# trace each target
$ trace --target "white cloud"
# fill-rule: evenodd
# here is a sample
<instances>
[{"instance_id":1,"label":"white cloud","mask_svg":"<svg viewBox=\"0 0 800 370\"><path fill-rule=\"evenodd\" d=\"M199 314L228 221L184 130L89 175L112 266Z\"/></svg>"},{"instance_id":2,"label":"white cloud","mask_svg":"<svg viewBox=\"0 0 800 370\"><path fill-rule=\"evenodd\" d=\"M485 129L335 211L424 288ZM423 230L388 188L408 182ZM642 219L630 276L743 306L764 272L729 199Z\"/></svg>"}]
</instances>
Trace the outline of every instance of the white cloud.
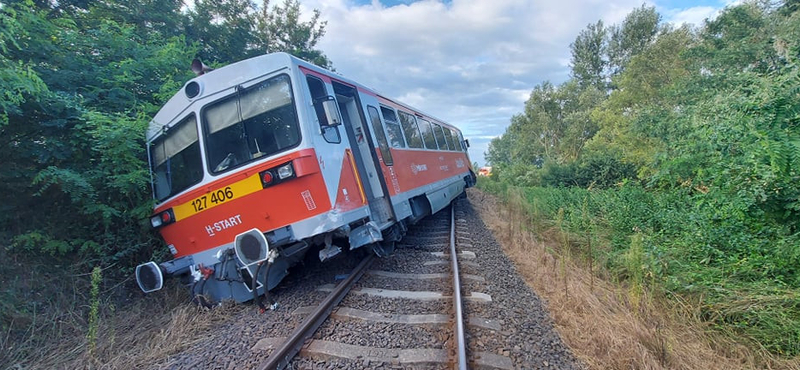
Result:
<instances>
[{"instance_id":1,"label":"white cloud","mask_svg":"<svg viewBox=\"0 0 800 370\"><path fill-rule=\"evenodd\" d=\"M685 9L677 9L669 11L666 11L664 15L668 22L678 26L682 24L690 24L698 27L703 25L706 19L713 19L721 9L709 6L698 6Z\"/></svg>"},{"instance_id":2,"label":"white cloud","mask_svg":"<svg viewBox=\"0 0 800 370\"><path fill-rule=\"evenodd\" d=\"M338 72L378 91L462 128L465 136L477 138L472 149L472 159L484 164L482 153L490 138L502 134L512 115L522 111L524 103L534 86L546 80L558 84L569 78L569 45L581 30L600 19L606 24L618 23L632 9L641 5L641 0L622 0L611 3L604 0L563 0L559 1L503 0L455 0L451 1L427 0L387 7L376 0L363 6L348 0L301 0L302 13L308 17L313 9L319 9L327 22L326 33L318 46L330 58ZM701 12L676 12L670 19L687 20L702 16Z\"/></svg>"}]
</instances>

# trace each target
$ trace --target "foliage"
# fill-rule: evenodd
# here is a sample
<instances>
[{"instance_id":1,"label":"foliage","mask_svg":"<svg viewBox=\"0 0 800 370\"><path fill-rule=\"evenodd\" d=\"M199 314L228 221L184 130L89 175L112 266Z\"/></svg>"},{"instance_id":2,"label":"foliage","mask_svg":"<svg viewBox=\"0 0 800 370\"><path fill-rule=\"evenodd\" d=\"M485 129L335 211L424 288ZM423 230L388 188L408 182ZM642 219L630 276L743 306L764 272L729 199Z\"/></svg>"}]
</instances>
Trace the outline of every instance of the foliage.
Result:
<instances>
[{"instance_id":1,"label":"foliage","mask_svg":"<svg viewBox=\"0 0 800 370\"><path fill-rule=\"evenodd\" d=\"M297 1L288 1L267 11L237 0L199 1L195 4L213 16L201 18L186 9L180 0L113 0L98 2L79 0L52 1L13 0L0 2L0 154L4 167L0 175L0 234L6 241L0 249L0 255L14 267L0 294L1 358L14 367L20 359L41 358L46 355L38 352L41 343L58 343L49 334L86 338L90 357L103 347L102 303L98 289L102 279L120 279L113 286L131 285L128 273L143 260L168 254L148 223L153 207L144 137L151 116L193 75L188 67L196 56L223 63L242 59L268 51L286 51L329 67L331 62L314 46L325 31L317 12L310 22L302 22ZM90 289L75 288L77 277L94 266ZM270 34L256 34L256 25L269 25ZM48 270L47 277L20 273L24 271ZM100 266L113 266L108 273L100 274ZM81 299L82 291L90 292L89 299ZM228 22L221 29L218 22Z\"/></svg>"},{"instance_id":2,"label":"foliage","mask_svg":"<svg viewBox=\"0 0 800 370\"><path fill-rule=\"evenodd\" d=\"M38 2L20 0L5 2L0 9L0 125L0 154L6 166L0 177L0 224L10 250L21 254L42 252L69 259L79 256L87 263L120 263L124 268L157 252L161 244L150 230L147 220L152 209L144 136L149 121L161 105L192 75L187 66L194 56L218 57L220 61L231 62L264 52L282 50L313 58L320 64L329 65L327 58L313 46L325 32L317 11L310 22L300 22L300 10L297 1L287 1L282 5L261 9L246 1L228 0L197 1L194 11L182 11L183 2L174 0L85 2L81 1ZM269 28L271 33L256 35L256 24ZM197 17L203 11L207 17Z\"/></svg>"},{"instance_id":3,"label":"foliage","mask_svg":"<svg viewBox=\"0 0 800 370\"><path fill-rule=\"evenodd\" d=\"M588 140L596 133L597 126L590 117L591 111L604 97L603 93L593 87L581 88L574 80L557 87L546 81L536 86L525 104L525 113L512 117L512 123L501 137L493 139L487 158L494 165L516 162L530 164L540 167L546 162L562 163L575 160Z\"/></svg>"},{"instance_id":4,"label":"foliage","mask_svg":"<svg viewBox=\"0 0 800 370\"><path fill-rule=\"evenodd\" d=\"M557 87L547 83L535 87L522 113L514 117L506 133L490 143L487 159L495 168L497 182L483 181L481 185L501 192L511 185L526 186L526 197L537 210L580 234L588 212L610 244L597 259L625 283L677 295L696 304L699 315L713 327L782 356L800 355L800 298L800 186L800 17L795 0L782 3L754 2L731 6L699 28L663 26L653 8L642 7L633 10L621 25L590 24L573 42L572 79ZM592 89L602 92L593 99L580 99ZM565 119L578 114L579 120Z\"/></svg>"},{"instance_id":5,"label":"foliage","mask_svg":"<svg viewBox=\"0 0 800 370\"><path fill-rule=\"evenodd\" d=\"M306 22L300 22L300 5L298 0L285 0L283 4L274 6L270 12L268 0L264 0L256 26L256 34L258 38L259 48L265 52L284 51L325 68L331 68L332 64L322 52L314 48L325 33L326 21L320 21L320 11L315 9L310 20Z\"/></svg>"},{"instance_id":6,"label":"foliage","mask_svg":"<svg viewBox=\"0 0 800 370\"><path fill-rule=\"evenodd\" d=\"M98 337L100 298L100 285L102 281L102 271L100 267L96 266L92 269L91 278L90 301L90 307L88 325L89 326L87 334L88 350L91 356L93 356L95 351Z\"/></svg>"},{"instance_id":7,"label":"foliage","mask_svg":"<svg viewBox=\"0 0 800 370\"><path fill-rule=\"evenodd\" d=\"M643 4L640 8L636 8L627 15L621 25L612 26L609 31L610 36L607 41L608 45L606 49L608 56L609 73L611 77L618 75L625 69L633 57L645 51L656 38L660 28L661 16L656 12L655 7L647 7Z\"/></svg>"},{"instance_id":8,"label":"foliage","mask_svg":"<svg viewBox=\"0 0 800 370\"><path fill-rule=\"evenodd\" d=\"M270 52L286 52L326 68L332 67L331 63L323 53L314 47L325 33L326 22L320 20L320 12L315 9L310 20L304 23L300 19L301 14L299 0L286 0L282 3L271 7L268 0L264 0L259 8L252 0L197 0L193 9L188 14L189 20L186 27L188 39L199 43L203 47L199 54L200 58L211 63L227 63Z\"/></svg>"},{"instance_id":9,"label":"foliage","mask_svg":"<svg viewBox=\"0 0 800 370\"><path fill-rule=\"evenodd\" d=\"M601 89L605 88L605 71L609 61L605 57L607 50L607 30L602 21L600 20L593 24L589 24L586 29L582 30L576 39L570 46L572 56L571 61L572 75L581 87L591 86Z\"/></svg>"}]
</instances>

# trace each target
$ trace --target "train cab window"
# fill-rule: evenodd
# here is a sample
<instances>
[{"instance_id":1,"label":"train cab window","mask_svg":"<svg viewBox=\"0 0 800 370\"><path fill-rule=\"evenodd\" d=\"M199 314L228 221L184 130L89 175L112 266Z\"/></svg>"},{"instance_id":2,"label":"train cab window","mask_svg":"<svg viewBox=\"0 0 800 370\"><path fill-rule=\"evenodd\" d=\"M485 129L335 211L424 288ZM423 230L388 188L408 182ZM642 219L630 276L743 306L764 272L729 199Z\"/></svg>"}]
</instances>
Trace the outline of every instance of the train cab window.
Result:
<instances>
[{"instance_id":1,"label":"train cab window","mask_svg":"<svg viewBox=\"0 0 800 370\"><path fill-rule=\"evenodd\" d=\"M261 157L269 156L300 144L300 132L288 75L283 75L271 79L245 90L240 88L231 95L204 108L202 114L207 145L206 146L209 169L214 173L220 173L253 161Z\"/></svg>"},{"instance_id":2,"label":"train cab window","mask_svg":"<svg viewBox=\"0 0 800 370\"><path fill-rule=\"evenodd\" d=\"M426 148L436 150L438 149L437 145L430 122L424 119L420 118L418 121L419 127L423 137L424 143Z\"/></svg>"},{"instance_id":3,"label":"train cab window","mask_svg":"<svg viewBox=\"0 0 800 370\"><path fill-rule=\"evenodd\" d=\"M389 142L393 148L405 148L405 141L403 135L403 133L396 115L393 109L381 106L381 112L384 118L386 125L386 129L388 136Z\"/></svg>"},{"instance_id":4,"label":"train cab window","mask_svg":"<svg viewBox=\"0 0 800 370\"><path fill-rule=\"evenodd\" d=\"M327 117L323 107L321 101L327 98L328 96L324 83L321 79L309 75L307 78L307 83L312 99L313 104L323 137L328 143L341 143L341 138L338 126L330 126L327 121Z\"/></svg>"},{"instance_id":5,"label":"train cab window","mask_svg":"<svg viewBox=\"0 0 800 370\"><path fill-rule=\"evenodd\" d=\"M445 127L443 129L446 140L451 151L452 150L456 150L456 146L452 136L452 133L449 128Z\"/></svg>"},{"instance_id":6,"label":"train cab window","mask_svg":"<svg viewBox=\"0 0 800 370\"><path fill-rule=\"evenodd\" d=\"M448 147L443 134L442 128L439 124L433 123L433 132L436 140L441 151L442 150L448 150Z\"/></svg>"},{"instance_id":7,"label":"train cab window","mask_svg":"<svg viewBox=\"0 0 800 370\"><path fill-rule=\"evenodd\" d=\"M423 143L420 132L417 125L416 118L412 115L403 111L398 111L404 134L409 147L410 148L423 148Z\"/></svg>"},{"instance_id":8,"label":"train cab window","mask_svg":"<svg viewBox=\"0 0 800 370\"><path fill-rule=\"evenodd\" d=\"M390 151L385 133L383 129L383 125L379 114L377 108L372 106L368 106L368 112L374 133L377 140L384 164L390 167L393 163L392 156Z\"/></svg>"},{"instance_id":9,"label":"train cab window","mask_svg":"<svg viewBox=\"0 0 800 370\"><path fill-rule=\"evenodd\" d=\"M203 168L198 137L198 133L195 115L191 114L175 125L159 138L152 142L149 147L150 164L153 176L153 189L156 199L161 201L199 182L203 177Z\"/></svg>"}]
</instances>

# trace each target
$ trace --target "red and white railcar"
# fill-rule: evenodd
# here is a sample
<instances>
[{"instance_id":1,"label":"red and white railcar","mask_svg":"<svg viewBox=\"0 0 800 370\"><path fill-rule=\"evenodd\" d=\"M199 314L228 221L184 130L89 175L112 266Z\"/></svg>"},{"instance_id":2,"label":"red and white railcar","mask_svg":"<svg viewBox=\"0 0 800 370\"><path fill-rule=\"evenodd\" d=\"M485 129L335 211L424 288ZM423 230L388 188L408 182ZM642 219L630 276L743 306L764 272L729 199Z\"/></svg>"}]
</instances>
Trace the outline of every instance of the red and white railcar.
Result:
<instances>
[{"instance_id":1,"label":"red and white railcar","mask_svg":"<svg viewBox=\"0 0 800 370\"><path fill-rule=\"evenodd\" d=\"M203 74L189 81L153 118L146 136L155 197L158 202L151 222L168 244L175 259L161 263L149 262L136 267L137 283L146 293L161 289L164 275L190 275L194 292L210 302L232 299L241 302L257 297L276 286L291 267L313 249L323 261L345 250L368 247L380 255L390 254L395 242L403 236L406 226L445 207L475 180L466 149L468 143L457 128L400 103L384 97L366 87L284 53L274 53L238 62Z\"/></svg>"}]
</instances>

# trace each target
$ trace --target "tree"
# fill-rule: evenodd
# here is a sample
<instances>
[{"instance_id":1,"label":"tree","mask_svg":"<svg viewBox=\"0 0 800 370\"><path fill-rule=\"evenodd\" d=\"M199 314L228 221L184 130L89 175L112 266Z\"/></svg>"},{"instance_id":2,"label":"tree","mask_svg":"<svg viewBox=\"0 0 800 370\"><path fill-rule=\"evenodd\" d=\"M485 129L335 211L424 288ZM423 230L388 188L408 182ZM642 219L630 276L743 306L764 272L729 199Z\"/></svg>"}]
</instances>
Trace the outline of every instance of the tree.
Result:
<instances>
[{"instance_id":1,"label":"tree","mask_svg":"<svg viewBox=\"0 0 800 370\"><path fill-rule=\"evenodd\" d=\"M494 165L518 163L540 167L546 162L563 163L574 161L579 157L585 143L595 134L597 127L590 115L591 111L605 98L605 94L592 86L581 88L576 81L572 80L556 87L548 81L536 86L525 104L524 114L515 115L505 134L490 143L487 159Z\"/></svg>"},{"instance_id":2,"label":"tree","mask_svg":"<svg viewBox=\"0 0 800 370\"><path fill-rule=\"evenodd\" d=\"M608 62L604 57L606 54L606 34L608 32L601 19L596 23L590 24L583 30L579 34L576 39L570 46L572 56L571 61L572 76L578 83L582 87L593 86L601 90L605 90L606 82L606 77L605 72Z\"/></svg>"},{"instance_id":3,"label":"tree","mask_svg":"<svg viewBox=\"0 0 800 370\"><path fill-rule=\"evenodd\" d=\"M588 146L594 151L612 151L618 154L623 162L634 165L642 178L649 176L653 170L653 163L667 141L674 140L675 130L674 123L669 119L676 115L676 108L682 104L683 94L676 94L673 89L690 75L689 64L683 55L693 43L693 35L687 26L676 30L663 33L650 45L631 59L626 69L613 80L617 87L608 98L592 112L592 116L599 126L599 130Z\"/></svg>"},{"instance_id":4,"label":"tree","mask_svg":"<svg viewBox=\"0 0 800 370\"><path fill-rule=\"evenodd\" d=\"M55 254L79 254L118 260L138 252L149 243L150 235L143 221L149 212L148 177L143 137L149 118L163 101L162 87L176 81L184 81L191 75L184 66L197 51L179 37L161 38L161 33L108 19L105 8L92 7L79 11L38 8L19 3L3 7L3 24L17 25L5 29L16 42L3 42L3 63L11 61L28 66L24 76L36 83L19 84L15 94L7 94L3 104L6 123L1 127L4 144L0 149L0 155L8 165L0 177L3 210L0 221L16 249L48 252Z\"/></svg>"},{"instance_id":5,"label":"tree","mask_svg":"<svg viewBox=\"0 0 800 370\"><path fill-rule=\"evenodd\" d=\"M615 25L611 27L607 50L611 77L618 75L625 69L632 57L642 52L655 40L660 28L659 24L662 17L656 12L655 7L647 7L643 4L640 8L636 8L626 16L621 25Z\"/></svg>"},{"instance_id":6,"label":"tree","mask_svg":"<svg viewBox=\"0 0 800 370\"><path fill-rule=\"evenodd\" d=\"M325 68L331 68L332 64L322 52L314 48L325 33L326 21L320 21L320 11L315 9L310 21L301 23L299 0L285 0L283 5L274 5L270 11L269 0L264 0L258 17L256 21L256 38L254 42L255 47L264 52L283 51Z\"/></svg>"},{"instance_id":7,"label":"tree","mask_svg":"<svg viewBox=\"0 0 800 370\"><path fill-rule=\"evenodd\" d=\"M18 40L25 40L29 34L22 25L26 23L32 23L36 18L29 7L4 6L0 10L0 60L0 91L4 91L0 98L0 131L9 121L9 114L20 114L21 106L30 100L38 100L40 96L48 93L47 87L40 77L30 66L26 66L22 61L14 60L11 52L22 49Z\"/></svg>"},{"instance_id":8,"label":"tree","mask_svg":"<svg viewBox=\"0 0 800 370\"><path fill-rule=\"evenodd\" d=\"M227 64L256 55L253 49L253 31L255 27L255 16L256 6L251 0L200 0L195 2L195 7L189 14L189 22L187 28L187 36L191 41L196 42L202 47L198 57L208 63L214 62Z\"/></svg>"},{"instance_id":9,"label":"tree","mask_svg":"<svg viewBox=\"0 0 800 370\"><path fill-rule=\"evenodd\" d=\"M270 6L269 1L265 0L259 8L251 0L198 0L189 15L187 30L189 40L197 42L201 45L202 49L198 56L203 60L210 63L228 63L270 52L285 52L326 68L331 68L331 63L323 53L315 47L325 32L326 22L320 20L320 12L316 9L310 21L301 22L300 6L298 0L287 0L280 5Z\"/></svg>"}]
</instances>

